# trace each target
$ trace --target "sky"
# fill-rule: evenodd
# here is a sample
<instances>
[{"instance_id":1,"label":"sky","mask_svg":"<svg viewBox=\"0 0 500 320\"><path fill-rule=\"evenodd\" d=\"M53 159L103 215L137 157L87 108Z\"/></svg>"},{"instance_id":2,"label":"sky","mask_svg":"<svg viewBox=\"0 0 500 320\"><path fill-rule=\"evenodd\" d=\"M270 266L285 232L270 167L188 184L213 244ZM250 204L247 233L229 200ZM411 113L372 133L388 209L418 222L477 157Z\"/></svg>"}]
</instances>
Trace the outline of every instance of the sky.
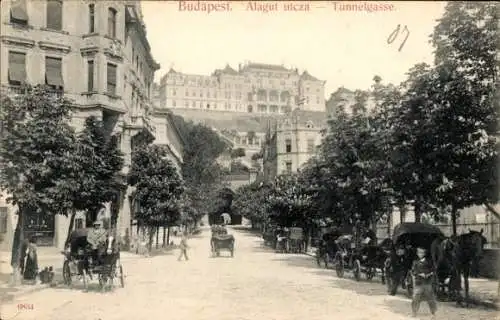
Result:
<instances>
[{"instance_id":1,"label":"sky","mask_svg":"<svg viewBox=\"0 0 500 320\"><path fill-rule=\"evenodd\" d=\"M154 77L157 82L172 67L178 72L207 75L229 63L236 70L239 64L250 61L271 64L281 64L307 71L318 79L325 80L325 97L341 86L351 89L368 89L372 83L373 75L380 75L385 83L399 83L405 79L406 72L416 63L425 62L433 64L433 49L428 39L444 10L445 2L379 2L347 1L301 2L308 11L291 12L283 10L284 2L265 1L272 10L268 12L254 11L247 1L236 1L229 3L231 11L226 10L215 12L181 10L186 3L182 1L143 1L142 10L153 57L161 66ZM346 4L355 4L362 8L368 4L392 9L386 10L347 10ZM401 31L391 44L386 41L400 23ZM407 34L402 31L405 25L411 31L401 51L397 51ZM225 4L225 1L206 1L205 4Z\"/></svg>"}]
</instances>

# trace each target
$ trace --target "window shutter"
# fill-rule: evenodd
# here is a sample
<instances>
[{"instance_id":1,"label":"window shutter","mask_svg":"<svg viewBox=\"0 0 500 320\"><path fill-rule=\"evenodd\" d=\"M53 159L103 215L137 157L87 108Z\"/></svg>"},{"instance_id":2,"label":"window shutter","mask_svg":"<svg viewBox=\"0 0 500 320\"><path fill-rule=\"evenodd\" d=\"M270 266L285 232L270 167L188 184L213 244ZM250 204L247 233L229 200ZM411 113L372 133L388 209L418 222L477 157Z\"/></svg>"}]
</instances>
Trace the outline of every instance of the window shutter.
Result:
<instances>
[{"instance_id":1,"label":"window shutter","mask_svg":"<svg viewBox=\"0 0 500 320\"><path fill-rule=\"evenodd\" d=\"M90 33L94 33L95 31L95 6L94 4L90 4L89 7L89 31Z\"/></svg>"},{"instance_id":2,"label":"window shutter","mask_svg":"<svg viewBox=\"0 0 500 320\"><path fill-rule=\"evenodd\" d=\"M16 0L11 2L11 6L10 13L11 22L16 23L21 23L26 24L28 21L27 8L26 4L26 0Z\"/></svg>"},{"instance_id":3,"label":"window shutter","mask_svg":"<svg viewBox=\"0 0 500 320\"><path fill-rule=\"evenodd\" d=\"M94 90L94 61L90 60L92 61L88 61L88 91L90 92Z\"/></svg>"},{"instance_id":4,"label":"window shutter","mask_svg":"<svg viewBox=\"0 0 500 320\"><path fill-rule=\"evenodd\" d=\"M116 78L117 68L116 66L112 64L108 64L107 67L107 92L111 94L116 94Z\"/></svg>"},{"instance_id":5,"label":"window shutter","mask_svg":"<svg viewBox=\"0 0 500 320\"><path fill-rule=\"evenodd\" d=\"M46 84L52 86L56 86L54 87L60 88L64 87L64 84L62 74L62 60L59 58L55 58L47 57L46 60Z\"/></svg>"},{"instance_id":6,"label":"window shutter","mask_svg":"<svg viewBox=\"0 0 500 320\"><path fill-rule=\"evenodd\" d=\"M27 76L26 71L25 61L26 55L23 53L13 52L9 52L8 60L9 64L8 72L9 82L19 84L26 81Z\"/></svg>"},{"instance_id":7,"label":"window shutter","mask_svg":"<svg viewBox=\"0 0 500 320\"><path fill-rule=\"evenodd\" d=\"M53 29L56 30L62 30L62 1L58 0L48 0L47 3L47 28Z\"/></svg>"}]
</instances>

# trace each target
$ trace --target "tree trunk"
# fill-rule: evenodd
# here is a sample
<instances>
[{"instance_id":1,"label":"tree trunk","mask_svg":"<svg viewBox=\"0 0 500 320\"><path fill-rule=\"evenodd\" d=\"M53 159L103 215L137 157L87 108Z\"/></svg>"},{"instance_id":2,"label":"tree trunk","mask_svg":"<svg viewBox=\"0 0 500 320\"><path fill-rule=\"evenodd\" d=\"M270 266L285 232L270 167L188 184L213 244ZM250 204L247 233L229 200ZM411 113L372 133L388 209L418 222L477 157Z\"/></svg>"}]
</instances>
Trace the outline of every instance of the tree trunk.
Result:
<instances>
[{"instance_id":1,"label":"tree trunk","mask_svg":"<svg viewBox=\"0 0 500 320\"><path fill-rule=\"evenodd\" d=\"M64 248L65 248L69 245L70 239L71 234L74 227L74 224L76 215L76 211L74 208L73 211L71 213L70 219L70 223L68 229L67 236L65 242Z\"/></svg>"},{"instance_id":2,"label":"tree trunk","mask_svg":"<svg viewBox=\"0 0 500 320\"><path fill-rule=\"evenodd\" d=\"M167 225L167 243L169 246L170 242L170 227L171 226Z\"/></svg>"},{"instance_id":3,"label":"tree trunk","mask_svg":"<svg viewBox=\"0 0 500 320\"><path fill-rule=\"evenodd\" d=\"M153 241L154 235L155 227L149 227L148 230L149 231L148 238L148 249L151 254Z\"/></svg>"},{"instance_id":4,"label":"tree trunk","mask_svg":"<svg viewBox=\"0 0 500 320\"><path fill-rule=\"evenodd\" d=\"M401 204L399 207L400 213L400 223L404 223L405 222L406 214L406 208L405 204Z\"/></svg>"},{"instance_id":5,"label":"tree trunk","mask_svg":"<svg viewBox=\"0 0 500 320\"><path fill-rule=\"evenodd\" d=\"M164 223L163 228L163 242L162 247L165 248L166 240L166 226Z\"/></svg>"},{"instance_id":6,"label":"tree trunk","mask_svg":"<svg viewBox=\"0 0 500 320\"><path fill-rule=\"evenodd\" d=\"M160 226L158 225L154 228L156 228L156 243L155 248L158 249L159 239L159 232Z\"/></svg>"},{"instance_id":7,"label":"tree trunk","mask_svg":"<svg viewBox=\"0 0 500 320\"><path fill-rule=\"evenodd\" d=\"M451 216L452 224L452 232L453 236L456 236L457 234L457 215L458 211L455 206L452 206Z\"/></svg>"},{"instance_id":8,"label":"tree trunk","mask_svg":"<svg viewBox=\"0 0 500 320\"><path fill-rule=\"evenodd\" d=\"M421 218L422 214L421 209L421 202L419 198L417 198L414 203L414 216L415 222L421 222Z\"/></svg>"},{"instance_id":9,"label":"tree trunk","mask_svg":"<svg viewBox=\"0 0 500 320\"><path fill-rule=\"evenodd\" d=\"M13 271L13 284L16 285L21 282L22 270L20 270L21 260L24 238L24 211L21 206L19 206L18 215L18 220L15 231L14 236L12 249L11 260L11 264Z\"/></svg>"}]
</instances>

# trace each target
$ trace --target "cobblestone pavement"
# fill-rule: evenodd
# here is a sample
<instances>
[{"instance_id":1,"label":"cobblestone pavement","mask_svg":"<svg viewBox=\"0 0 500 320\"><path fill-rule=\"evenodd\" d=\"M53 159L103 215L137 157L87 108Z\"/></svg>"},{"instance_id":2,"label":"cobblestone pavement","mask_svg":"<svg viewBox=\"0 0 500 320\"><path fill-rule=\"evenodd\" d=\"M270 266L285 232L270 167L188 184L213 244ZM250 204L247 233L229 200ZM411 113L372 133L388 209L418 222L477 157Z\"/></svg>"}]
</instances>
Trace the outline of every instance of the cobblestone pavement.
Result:
<instances>
[{"instance_id":1,"label":"cobblestone pavement","mask_svg":"<svg viewBox=\"0 0 500 320\"><path fill-rule=\"evenodd\" d=\"M388 296L383 285L373 282L354 282L347 273L345 279L337 279L332 271L317 268L313 259L305 255L279 255L261 246L261 240L243 231L234 231L236 242L235 258L230 258L228 253L222 252L223 257L211 258L209 250L209 231L205 230L201 236L191 239L190 260L178 262L174 253L157 257L132 259L122 262L127 277L125 287L102 293L95 289L85 292L77 287L70 289L63 288L49 289L21 297L4 305L2 319L45 320L133 320L137 319L216 320L315 320L326 319L359 320L370 319L399 320L410 319L410 301L402 296ZM495 311L478 308L469 309L457 308L450 304L441 304L437 319L499 319ZM426 305L422 305L420 319L430 319L430 314ZM23 303L32 310L18 311L16 306Z\"/></svg>"}]
</instances>

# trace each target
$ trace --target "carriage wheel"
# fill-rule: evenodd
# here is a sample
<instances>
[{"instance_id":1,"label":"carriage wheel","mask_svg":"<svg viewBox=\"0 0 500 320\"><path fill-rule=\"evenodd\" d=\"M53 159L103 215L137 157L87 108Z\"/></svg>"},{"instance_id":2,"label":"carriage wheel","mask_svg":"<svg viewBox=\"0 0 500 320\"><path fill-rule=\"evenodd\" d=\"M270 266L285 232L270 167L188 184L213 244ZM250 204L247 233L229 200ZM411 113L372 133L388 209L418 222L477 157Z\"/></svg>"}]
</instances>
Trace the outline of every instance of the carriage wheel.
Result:
<instances>
[{"instance_id":1,"label":"carriage wheel","mask_svg":"<svg viewBox=\"0 0 500 320\"><path fill-rule=\"evenodd\" d=\"M355 280L358 281L360 280L361 270L361 265L359 259L355 259L353 269Z\"/></svg>"},{"instance_id":2,"label":"carriage wheel","mask_svg":"<svg viewBox=\"0 0 500 320\"><path fill-rule=\"evenodd\" d=\"M234 257L234 249L233 247L230 251L231 255L231 257Z\"/></svg>"},{"instance_id":3,"label":"carriage wheel","mask_svg":"<svg viewBox=\"0 0 500 320\"><path fill-rule=\"evenodd\" d=\"M343 258L341 253L337 253L335 260L336 272L337 276L341 279L344 275L344 263Z\"/></svg>"},{"instance_id":4,"label":"carriage wheel","mask_svg":"<svg viewBox=\"0 0 500 320\"><path fill-rule=\"evenodd\" d=\"M70 286L71 286L72 282L71 270L69 265L69 261L67 260L65 260L63 266L63 280L65 285Z\"/></svg>"}]
</instances>

